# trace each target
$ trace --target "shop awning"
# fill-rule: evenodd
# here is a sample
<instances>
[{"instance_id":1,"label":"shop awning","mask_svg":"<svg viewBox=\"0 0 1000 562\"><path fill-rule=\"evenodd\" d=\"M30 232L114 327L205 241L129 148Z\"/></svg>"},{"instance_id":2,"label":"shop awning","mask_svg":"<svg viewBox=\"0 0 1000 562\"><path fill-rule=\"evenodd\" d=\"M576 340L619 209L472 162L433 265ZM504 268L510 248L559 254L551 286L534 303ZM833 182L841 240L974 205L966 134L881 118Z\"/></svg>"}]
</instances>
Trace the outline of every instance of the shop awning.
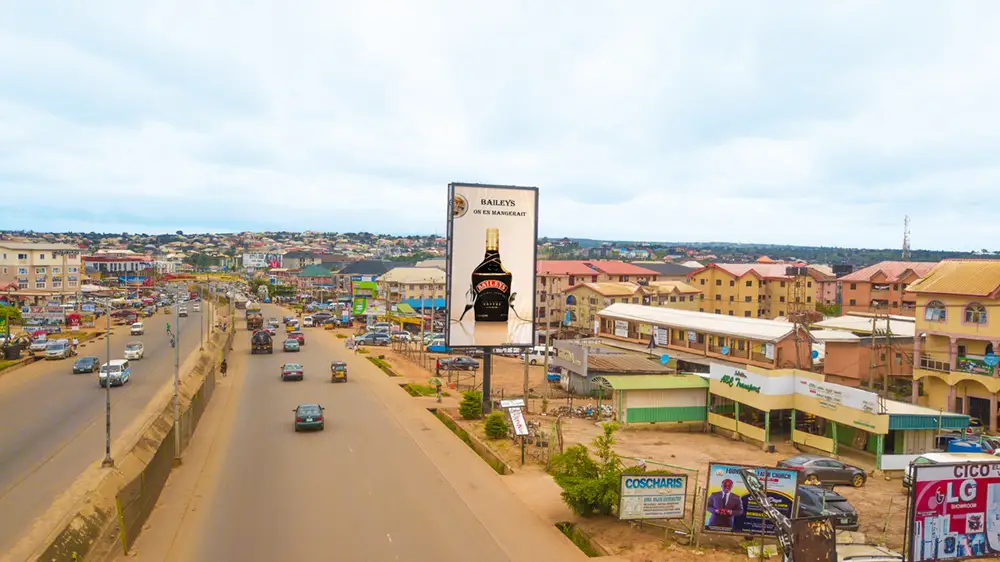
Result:
<instances>
[{"instance_id":1,"label":"shop awning","mask_svg":"<svg viewBox=\"0 0 1000 562\"><path fill-rule=\"evenodd\" d=\"M709 385L708 379L694 374L677 374L675 375L608 375L594 378L601 378L614 390L658 390L700 388L708 389Z\"/></svg>"},{"instance_id":2,"label":"shop awning","mask_svg":"<svg viewBox=\"0 0 1000 562\"><path fill-rule=\"evenodd\" d=\"M970 419L968 415L942 411L906 403L889 400L885 400L886 411L889 415L889 430L953 430L966 429L970 424Z\"/></svg>"}]
</instances>

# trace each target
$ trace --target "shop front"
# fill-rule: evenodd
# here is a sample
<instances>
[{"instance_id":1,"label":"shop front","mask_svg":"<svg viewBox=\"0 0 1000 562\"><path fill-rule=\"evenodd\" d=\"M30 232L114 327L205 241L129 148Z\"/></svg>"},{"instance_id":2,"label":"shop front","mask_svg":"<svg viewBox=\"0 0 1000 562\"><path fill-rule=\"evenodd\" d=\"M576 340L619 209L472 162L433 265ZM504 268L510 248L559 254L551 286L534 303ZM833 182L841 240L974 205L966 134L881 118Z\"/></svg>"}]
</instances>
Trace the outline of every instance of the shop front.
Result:
<instances>
[{"instance_id":1,"label":"shop front","mask_svg":"<svg viewBox=\"0 0 1000 562\"><path fill-rule=\"evenodd\" d=\"M708 421L713 431L733 435L767 446L775 440L786 439L790 437L794 397L794 375L789 371L770 370L753 367L738 367L713 363L710 367Z\"/></svg>"},{"instance_id":2,"label":"shop front","mask_svg":"<svg viewBox=\"0 0 1000 562\"><path fill-rule=\"evenodd\" d=\"M682 423L706 421L708 391L709 383L706 378L695 374L669 374L665 375L603 375L598 380L609 390L605 395L611 397L613 410L616 420L624 424L649 423Z\"/></svg>"}]
</instances>

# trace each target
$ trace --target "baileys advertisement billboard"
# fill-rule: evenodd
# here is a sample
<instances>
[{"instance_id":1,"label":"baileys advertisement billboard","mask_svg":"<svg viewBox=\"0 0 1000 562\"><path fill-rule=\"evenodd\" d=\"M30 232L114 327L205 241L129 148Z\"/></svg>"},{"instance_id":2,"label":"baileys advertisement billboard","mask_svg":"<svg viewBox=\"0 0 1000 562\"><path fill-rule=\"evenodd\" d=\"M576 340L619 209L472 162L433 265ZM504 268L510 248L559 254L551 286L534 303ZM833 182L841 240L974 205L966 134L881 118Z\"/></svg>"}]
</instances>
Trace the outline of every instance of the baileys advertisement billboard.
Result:
<instances>
[{"instance_id":1,"label":"baileys advertisement billboard","mask_svg":"<svg viewBox=\"0 0 1000 562\"><path fill-rule=\"evenodd\" d=\"M535 290L538 188L528 187L451 183L448 190L447 317L445 328L446 345L453 348L474 347L526 347L534 345Z\"/></svg>"}]
</instances>

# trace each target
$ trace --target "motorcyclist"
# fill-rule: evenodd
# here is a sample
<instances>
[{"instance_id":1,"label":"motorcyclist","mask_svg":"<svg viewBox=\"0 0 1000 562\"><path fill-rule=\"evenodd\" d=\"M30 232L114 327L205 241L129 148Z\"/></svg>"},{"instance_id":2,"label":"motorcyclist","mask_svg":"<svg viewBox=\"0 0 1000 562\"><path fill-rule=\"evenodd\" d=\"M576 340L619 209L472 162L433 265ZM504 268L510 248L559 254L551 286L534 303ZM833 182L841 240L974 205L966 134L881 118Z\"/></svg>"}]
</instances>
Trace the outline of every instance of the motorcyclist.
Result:
<instances>
[{"instance_id":1,"label":"motorcyclist","mask_svg":"<svg viewBox=\"0 0 1000 562\"><path fill-rule=\"evenodd\" d=\"M227 373L227 360L223 359L220 365L220 371L224 378L225 377Z\"/></svg>"}]
</instances>

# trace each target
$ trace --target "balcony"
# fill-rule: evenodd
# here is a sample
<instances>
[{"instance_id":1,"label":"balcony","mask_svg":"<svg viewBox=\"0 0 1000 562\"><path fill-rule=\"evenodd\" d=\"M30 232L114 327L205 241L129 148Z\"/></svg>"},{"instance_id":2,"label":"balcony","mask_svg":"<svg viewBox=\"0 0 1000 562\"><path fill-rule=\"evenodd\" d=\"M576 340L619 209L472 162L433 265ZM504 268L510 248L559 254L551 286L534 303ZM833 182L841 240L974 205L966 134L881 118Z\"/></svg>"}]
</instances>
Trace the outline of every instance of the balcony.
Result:
<instances>
[{"instance_id":1,"label":"balcony","mask_svg":"<svg viewBox=\"0 0 1000 562\"><path fill-rule=\"evenodd\" d=\"M950 360L946 357L934 356L932 354L922 353L920 358L919 367L923 369L944 373L949 373L951 370Z\"/></svg>"}]
</instances>

